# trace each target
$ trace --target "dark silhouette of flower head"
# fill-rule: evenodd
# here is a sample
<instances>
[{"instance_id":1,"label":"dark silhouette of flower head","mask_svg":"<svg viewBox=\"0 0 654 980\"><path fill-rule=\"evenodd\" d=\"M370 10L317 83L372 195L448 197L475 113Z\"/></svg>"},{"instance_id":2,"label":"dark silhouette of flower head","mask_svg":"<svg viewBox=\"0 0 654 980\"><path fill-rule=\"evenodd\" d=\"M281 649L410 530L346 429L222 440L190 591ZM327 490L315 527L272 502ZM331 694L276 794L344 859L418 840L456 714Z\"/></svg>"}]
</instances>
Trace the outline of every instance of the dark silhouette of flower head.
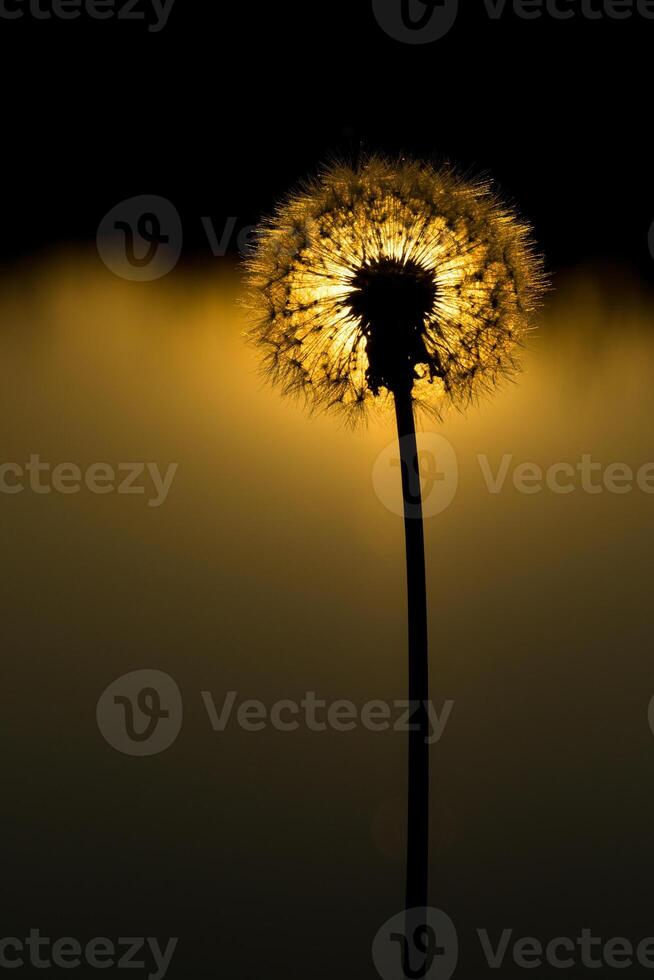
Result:
<instances>
[{"instance_id":1,"label":"dark silhouette of flower head","mask_svg":"<svg viewBox=\"0 0 654 980\"><path fill-rule=\"evenodd\" d=\"M407 159L395 161L374 155L355 168L335 164L290 197L261 228L248 263L248 306L254 315L253 340L263 350L267 372L285 392L303 394L311 405L343 410L354 423L375 403L385 405L389 397L408 391L416 404L438 415L446 402L463 406L518 368L516 354L529 329L545 283L541 262L532 245L529 227L496 197L488 182L465 180L450 170Z\"/></svg>"}]
</instances>

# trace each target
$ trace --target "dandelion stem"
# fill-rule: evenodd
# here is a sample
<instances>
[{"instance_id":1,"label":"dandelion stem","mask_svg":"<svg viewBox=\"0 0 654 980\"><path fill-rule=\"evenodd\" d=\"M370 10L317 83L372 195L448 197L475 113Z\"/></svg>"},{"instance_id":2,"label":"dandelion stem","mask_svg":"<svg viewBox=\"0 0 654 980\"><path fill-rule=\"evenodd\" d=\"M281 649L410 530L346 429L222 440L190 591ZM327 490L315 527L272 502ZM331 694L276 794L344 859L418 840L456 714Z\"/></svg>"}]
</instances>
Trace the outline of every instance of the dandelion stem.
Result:
<instances>
[{"instance_id":1,"label":"dandelion stem","mask_svg":"<svg viewBox=\"0 0 654 980\"><path fill-rule=\"evenodd\" d=\"M406 387L394 393L401 464L406 552L409 662L409 699L413 707L412 724L416 728L409 733L406 886L406 908L425 908L428 904L429 799L429 759L427 703L429 695L428 643L425 557L421 486L411 388Z\"/></svg>"}]
</instances>

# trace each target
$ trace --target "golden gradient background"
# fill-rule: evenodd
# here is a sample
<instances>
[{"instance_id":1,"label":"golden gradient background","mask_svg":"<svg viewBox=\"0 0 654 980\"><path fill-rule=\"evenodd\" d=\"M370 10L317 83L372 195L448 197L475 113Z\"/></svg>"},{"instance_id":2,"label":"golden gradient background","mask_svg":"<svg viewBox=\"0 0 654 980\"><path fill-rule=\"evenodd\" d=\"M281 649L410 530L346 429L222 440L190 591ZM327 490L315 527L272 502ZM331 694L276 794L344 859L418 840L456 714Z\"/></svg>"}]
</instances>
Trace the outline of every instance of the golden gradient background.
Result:
<instances>
[{"instance_id":1,"label":"golden gradient background","mask_svg":"<svg viewBox=\"0 0 654 980\"><path fill-rule=\"evenodd\" d=\"M170 498L157 510L137 496L0 495L3 554L3 664L4 886L12 911L3 924L3 935L23 935L33 926L56 936L180 936L169 977L373 977L369 943L380 924L401 907L405 740L397 734L244 733L233 724L223 735L212 732L199 691L272 701L315 691L324 699L405 697L403 523L380 503L371 480L373 461L394 436L392 419L353 434L328 416L311 417L262 383L237 310L238 273L227 264L181 269L159 283L139 284L116 279L93 254L70 252L7 271L0 301L1 462L24 463L32 452L49 462L179 462ZM453 506L426 524L433 700L456 702L443 739L433 750L432 900L459 924L462 976L476 974L471 929L512 927L537 936L577 935L584 925L607 937L652 935L647 861L654 818L654 741L646 714L654 689L652 658L654 498L636 490L626 495L520 495L510 484L496 497L485 488L475 456L486 453L496 468L504 453L545 466L592 453L594 460L639 466L654 459L654 303L628 278L598 270L559 279L525 361L525 375L465 417L451 413L438 429L455 446L461 483ZM146 666L172 674L184 694L185 726L172 749L148 760L122 757L105 743L94 721L97 698L115 677Z\"/></svg>"}]
</instances>

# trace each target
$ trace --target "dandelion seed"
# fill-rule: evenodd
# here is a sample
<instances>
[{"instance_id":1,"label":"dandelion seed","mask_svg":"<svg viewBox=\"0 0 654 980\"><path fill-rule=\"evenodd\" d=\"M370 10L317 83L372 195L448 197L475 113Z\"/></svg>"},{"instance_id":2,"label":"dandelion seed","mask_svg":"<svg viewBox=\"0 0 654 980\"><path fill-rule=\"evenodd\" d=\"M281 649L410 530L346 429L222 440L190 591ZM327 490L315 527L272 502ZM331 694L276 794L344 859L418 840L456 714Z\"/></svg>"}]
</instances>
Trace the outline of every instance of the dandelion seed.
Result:
<instances>
[{"instance_id":1,"label":"dandelion seed","mask_svg":"<svg viewBox=\"0 0 654 980\"><path fill-rule=\"evenodd\" d=\"M310 408L338 408L355 424L374 406L388 407L398 390L410 391L414 405L438 417L448 402L462 408L517 370L519 350L530 328L544 285L541 263L531 244L529 227L499 201L487 181L465 181L452 171L418 162L371 157L356 169L336 165L287 200L260 230L248 264L250 289L247 302L255 319L251 337L264 353L265 369L284 392L305 395Z\"/></svg>"}]
</instances>

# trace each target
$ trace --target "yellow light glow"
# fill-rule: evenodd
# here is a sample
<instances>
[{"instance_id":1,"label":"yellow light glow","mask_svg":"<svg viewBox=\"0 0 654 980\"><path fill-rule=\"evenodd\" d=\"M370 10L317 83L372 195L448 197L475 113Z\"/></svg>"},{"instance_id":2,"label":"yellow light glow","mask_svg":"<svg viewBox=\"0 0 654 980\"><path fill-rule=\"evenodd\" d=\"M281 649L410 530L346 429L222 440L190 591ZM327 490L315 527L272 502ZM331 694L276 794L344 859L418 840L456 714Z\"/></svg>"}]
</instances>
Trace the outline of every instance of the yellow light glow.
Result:
<instances>
[{"instance_id":1,"label":"yellow light glow","mask_svg":"<svg viewBox=\"0 0 654 980\"><path fill-rule=\"evenodd\" d=\"M392 259L403 266L410 261L431 275L435 291L434 305L424 320L425 364L416 364L413 395L417 404L436 413L447 399L462 406L517 368L516 351L526 335L545 283L540 260L532 249L529 228L498 200L487 183L464 181L449 170L438 170L419 162L395 162L373 156L357 169L335 166L280 207L274 218L262 227L249 267L249 306L256 320L252 336L264 352L267 370L286 392L303 394L311 405L343 409L353 420L376 401L384 406L388 392L376 399L367 382L368 359L362 322L347 305L358 270L381 259Z\"/></svg>"}]
</instances>

